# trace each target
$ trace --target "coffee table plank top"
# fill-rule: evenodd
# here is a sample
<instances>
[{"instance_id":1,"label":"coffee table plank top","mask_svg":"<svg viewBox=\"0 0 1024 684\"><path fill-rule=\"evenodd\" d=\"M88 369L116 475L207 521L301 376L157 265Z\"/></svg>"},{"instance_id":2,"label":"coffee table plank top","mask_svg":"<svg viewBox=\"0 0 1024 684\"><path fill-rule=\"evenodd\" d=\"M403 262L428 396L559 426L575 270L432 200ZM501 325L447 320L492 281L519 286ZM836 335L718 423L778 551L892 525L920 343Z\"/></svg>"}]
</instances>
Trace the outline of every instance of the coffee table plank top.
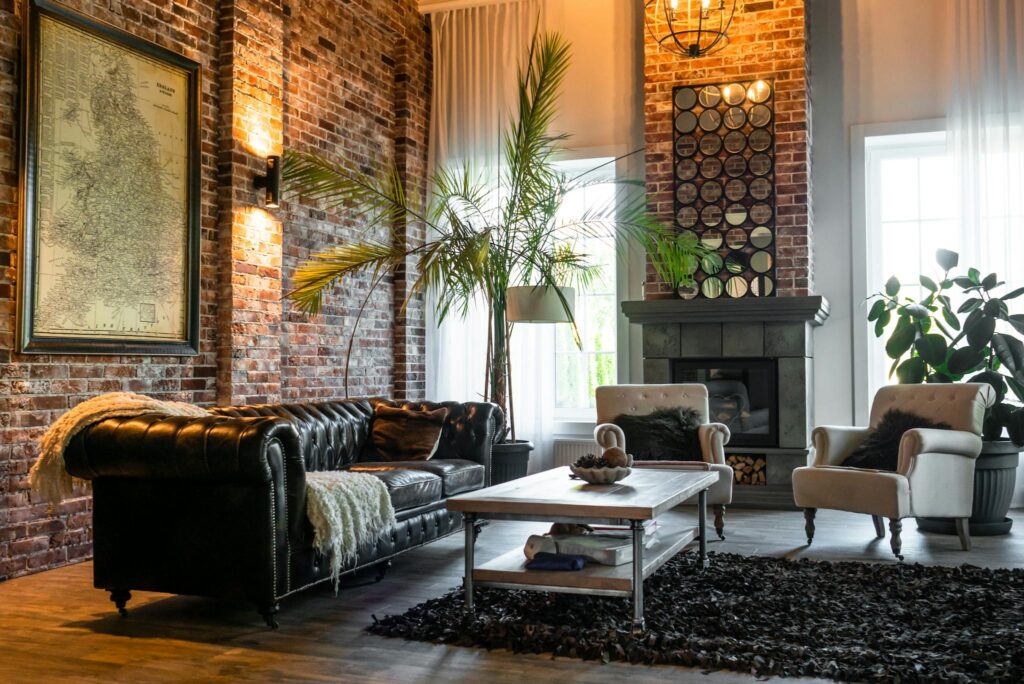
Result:
<instances>
[{"instance_id":1,"label":"coffee table plank top","mask_svg":"<svg viewBox=\"0 0 1024 684\"><path fill-rule=\"evenodd\" d=\"M662 470L650 468L634 469L628 477L612 485L591 485L579 480L571 479L569 467L560 467L501 484L448 498L447 507L452 511L479 514L486 518L488 514L515 516L550 516L558 518L648 520L655 518L715 483L719 473L712 471L694 471Z\"/></svg>"}]
</instances>

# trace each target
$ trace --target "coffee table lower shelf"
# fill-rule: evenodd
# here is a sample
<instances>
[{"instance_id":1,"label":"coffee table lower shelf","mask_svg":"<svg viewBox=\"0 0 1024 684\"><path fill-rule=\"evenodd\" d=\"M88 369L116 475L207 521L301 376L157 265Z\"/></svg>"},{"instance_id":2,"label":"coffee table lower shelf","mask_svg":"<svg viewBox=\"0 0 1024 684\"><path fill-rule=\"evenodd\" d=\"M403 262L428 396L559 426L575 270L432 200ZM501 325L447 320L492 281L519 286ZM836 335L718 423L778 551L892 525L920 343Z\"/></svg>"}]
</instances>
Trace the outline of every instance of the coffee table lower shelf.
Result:
<instances>
[{"instance_id":1,"label":"coffee table lower shelf","mask_svg":"<svg viewBox=\"0 0 1024 684\"><path fill-rule=\"evenodd\" d=\"M472 574L475 585L512 589L629 597L633 595L633 562L612 566L591 563L579 571L549 571L527 570L522 547L518 547L474 569ZM698 536L698 528L694 526L692 508L689 512L672 510L658 517L659 528L653 544L645 548L643 554L643 579L647 578Z\"/></svg>"}]
</instances>

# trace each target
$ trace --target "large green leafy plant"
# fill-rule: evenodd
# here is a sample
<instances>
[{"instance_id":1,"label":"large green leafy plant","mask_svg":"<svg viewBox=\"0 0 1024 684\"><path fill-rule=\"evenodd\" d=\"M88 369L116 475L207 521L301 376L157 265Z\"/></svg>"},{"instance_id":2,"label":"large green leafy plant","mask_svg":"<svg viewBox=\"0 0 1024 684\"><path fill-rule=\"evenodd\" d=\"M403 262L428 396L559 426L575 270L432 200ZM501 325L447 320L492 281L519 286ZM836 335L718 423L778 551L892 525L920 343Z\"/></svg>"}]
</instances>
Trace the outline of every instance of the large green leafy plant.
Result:
<instances>
[{"instance_id":1,"label":"large green leafy plant","mask_svg":"<svg viewBox=\"0 0 1024 684\"><path fill-rule=\"evenodd\" d=\"M468 162L436 171L429 179L425 207L411 198L396 167L371 172L344 162L336 163L312 154L286 152L282 176L287 190L360 217L368 229L383 225L391 231L387 239L368 239L331 248L313 256L298 268L289 297L299 310L314 314L320 310L325 292L339 281L361 274L371 275L370 294L391 275L403 267L415 275L409 296L431 290L439 321L454 313L465 317L474 302L482 301L488 309L488 341L485 397L509 411L509 345L513 329L506 316L508 287L522 285L553 288L570 320L573 312L561 288L587 285L597 273L588 256L576 247L585 238L601 238L619 245L647 245L654 235L668 232L647 214L640 182L626 183L616 202L590 208L582 215L566 221L558 215L565 195L595 182L593 173L571 176L560 171L556 161L567 136L550 132L563 80L570 61L568 44L558 34L535 34L517 78L517 106L502 134L500 167L496 174L477 173ZM421 244L409 244L401 227L410 221L424 226L428 239Z\"/></svg>"},{"instance_id":2,"label":"large green leafy plant","mask_svg":"<svg viewBox=\"0 0 1024 684\"><path fill-rule=\"evenodd\" d=\"M994 272L983 277L977 268L970 268L964 275L950 275L960 262L958 253L941 249L935 255L944 275L938 281L922 274L919 281L928 294L920 301L900 294L900 281L894 276L887 281L884 291L872 295L873 302L867 319L874 322L875 337L887 336L885 347L887 354L893 361L889 376L895 374L901 383L985 382L992 386L997 396L997 404L985 415L984 438L992 440L1001 438L1004 430L1016 445L1024 445L1024 343L1007 328L1024 335L1024 314L1010 314L1007 302L1024 294L1024 286L999 296L995 291L1005 285ZM951 293L958 294L959 305L954 309Z\"/></svg>"}]
</instances>

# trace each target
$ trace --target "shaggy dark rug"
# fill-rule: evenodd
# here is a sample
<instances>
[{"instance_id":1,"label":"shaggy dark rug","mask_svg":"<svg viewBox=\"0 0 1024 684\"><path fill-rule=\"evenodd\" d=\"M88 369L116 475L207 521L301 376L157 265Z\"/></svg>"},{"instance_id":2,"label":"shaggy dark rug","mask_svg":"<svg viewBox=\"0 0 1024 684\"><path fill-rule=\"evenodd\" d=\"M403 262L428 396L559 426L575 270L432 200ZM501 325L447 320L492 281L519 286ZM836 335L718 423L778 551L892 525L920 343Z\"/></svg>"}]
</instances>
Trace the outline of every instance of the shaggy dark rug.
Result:
<instances>
[{"instance_id":1,"label":"shaggy dark rug","mask_svg":"<svg viewBox=\"0 0 1024 684\"><path fill-rule=\"evenodd\" d=\"M635 638L630 631L630 602L624 599L479 588L475 617L464 615L461 589L414 607L403 615L375 618L368 630L379 635L448 644L593 659L732 670L763 676L812 676L844 681L951 682L1024 682L1024 571L961 567L950 568L905 564L836 563L713 554L710 569L699 571L690 554L680 554L645 582L647 634Z\"/></svg>"}]
</instances>

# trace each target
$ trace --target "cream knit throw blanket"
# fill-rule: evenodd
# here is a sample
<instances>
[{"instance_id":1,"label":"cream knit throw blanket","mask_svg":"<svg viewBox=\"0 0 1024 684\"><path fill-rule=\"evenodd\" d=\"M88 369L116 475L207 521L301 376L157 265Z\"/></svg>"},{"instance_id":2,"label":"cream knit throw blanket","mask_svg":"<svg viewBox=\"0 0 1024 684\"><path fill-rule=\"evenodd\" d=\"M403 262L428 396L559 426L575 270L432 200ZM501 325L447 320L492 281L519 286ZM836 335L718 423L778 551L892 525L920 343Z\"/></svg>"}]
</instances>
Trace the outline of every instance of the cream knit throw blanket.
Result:
<instances>
[{"instance_id":1,"label":"cream knit throw blanket","mask_svg":"<svg viewBox=\"0 0 1024 684\"><path fill-rule=\"evenodd\" d=\"M331 557L331 576L337 593L341 567L356 558L358 548L364 544L389 535L396 524L395 512L385 484L373 475L347 471L306 472L306 513L314 529L314 546L322 555Z\"/></svg>"},{"instance_id":2,"label":"cream knit throw blanket","mask_svg":"<svg viewBox=\"0 0 1024 684\"><path fill-rule=\"evenodd\" d=\"M77 405L54 422L40 440L40 454L29 473L29 484L36 494L52 504L58 503L73 493L74 479L65 471L64 456L65 449L75 435L91 425L112 417L129 417L153 413L170 416L191 416L195 417L209 415L205 409L185 403L162 401L134 393L116 392L93 397Z\"/></svg>"}]
</instances>

